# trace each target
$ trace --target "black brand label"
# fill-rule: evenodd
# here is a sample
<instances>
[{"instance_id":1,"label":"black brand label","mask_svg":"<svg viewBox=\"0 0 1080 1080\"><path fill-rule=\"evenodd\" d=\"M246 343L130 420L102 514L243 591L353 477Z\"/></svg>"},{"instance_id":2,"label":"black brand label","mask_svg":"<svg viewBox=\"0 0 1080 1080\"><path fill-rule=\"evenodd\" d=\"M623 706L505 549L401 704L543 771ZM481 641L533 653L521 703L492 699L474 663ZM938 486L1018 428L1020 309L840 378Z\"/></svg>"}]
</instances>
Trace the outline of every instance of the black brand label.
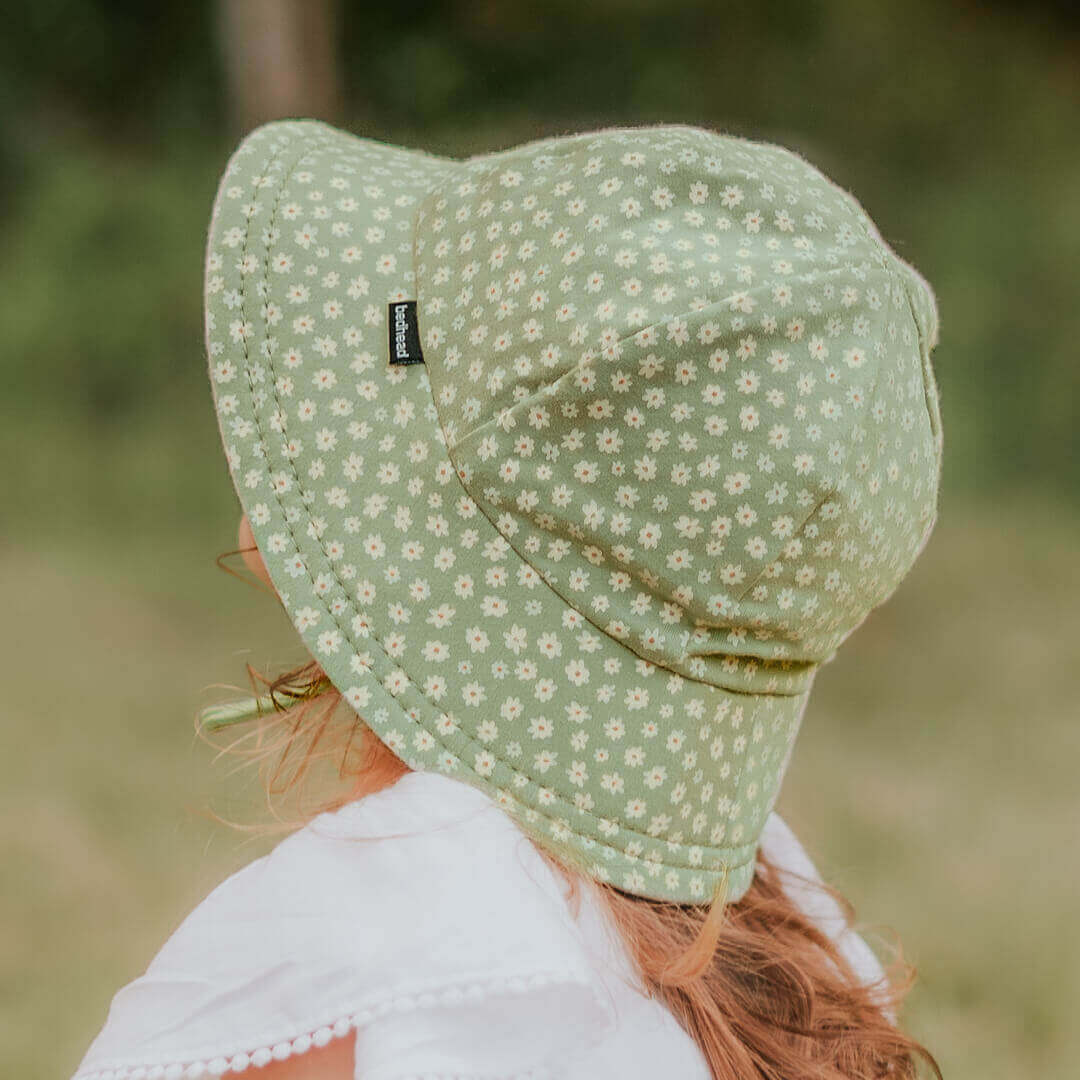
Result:
<instances>
[{"instance_id":1,"label":"black brand label","mask_svg":"<svg viewBox=\"0 0 1080 1080\"><path fill-rule=\"evenodd\" d=\"M416 312L416 301L411 300L391 303L388 314L390 363L398 365L424 362L420 344Z\"/></svg>"}]
</instances>

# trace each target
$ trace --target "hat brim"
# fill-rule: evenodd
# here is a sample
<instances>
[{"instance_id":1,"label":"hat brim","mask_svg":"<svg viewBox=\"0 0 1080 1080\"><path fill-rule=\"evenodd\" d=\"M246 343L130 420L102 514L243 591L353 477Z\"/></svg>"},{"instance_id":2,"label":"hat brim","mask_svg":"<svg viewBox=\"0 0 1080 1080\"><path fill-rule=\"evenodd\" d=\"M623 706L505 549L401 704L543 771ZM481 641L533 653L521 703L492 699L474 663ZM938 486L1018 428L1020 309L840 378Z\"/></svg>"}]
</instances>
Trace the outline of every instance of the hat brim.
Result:
<instances>
[{"instance_id":1,"label":"hat brim","mask_svg":"<svg viewBox=\"0 0 1080 1080\"><path fill-rule=\"evenodd\" d=\"M208 237L205 285L206 341L215 405L231 476L271 579L306 646L347 701L390 749L415 770L440 770L487 791L531 836L593 875L636 894L685 903L707 902L722 884L730 901L742 896L752 880L759 833L773 803L809 693L750 695L695 681L644 660L571 607L509 543L466 490L447 448L426 366L389 364L387 305L415 297L415 225L420 205L461 178L462 162L362 138L314 121L277 121L254 130L236 149L219 186ZM667 743L665 814L636 819L633 766L589 745L583 716L602 711L627 749L650 737ZM492 727L503 730L495 754Z\"/></svg>"}]
</instances>

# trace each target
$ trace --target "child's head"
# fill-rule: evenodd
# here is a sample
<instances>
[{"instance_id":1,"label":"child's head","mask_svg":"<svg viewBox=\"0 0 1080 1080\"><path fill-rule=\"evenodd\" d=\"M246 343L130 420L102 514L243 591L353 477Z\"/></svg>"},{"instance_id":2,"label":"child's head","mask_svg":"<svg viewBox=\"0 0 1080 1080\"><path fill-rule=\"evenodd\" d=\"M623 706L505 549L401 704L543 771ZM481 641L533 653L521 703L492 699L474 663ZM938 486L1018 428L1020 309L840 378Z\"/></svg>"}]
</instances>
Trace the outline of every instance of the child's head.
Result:
<instances>
[{"instance_id":1,"label":"child's head","mask_svg":"<svg viewBox=\"0 0 1080 1080\"><path fill-rule=\"evenodd\" d=\"M691 903L749 888L758 836L776 797L816 672L908 571L934 526L942 444L936 390L929 363L938 319L928 286L887 247L857 202L792 152L683 125L611 130L543 140L461 162L361 139L314 122L279 122L252 132L232 159L216 200L206 263L207 340L217 410L231 470L269 579L321 671L384 745L412 768L443 770L487 791L540 842L571 852L592 875L640 895Z\"/></svg>"}]
</instances>

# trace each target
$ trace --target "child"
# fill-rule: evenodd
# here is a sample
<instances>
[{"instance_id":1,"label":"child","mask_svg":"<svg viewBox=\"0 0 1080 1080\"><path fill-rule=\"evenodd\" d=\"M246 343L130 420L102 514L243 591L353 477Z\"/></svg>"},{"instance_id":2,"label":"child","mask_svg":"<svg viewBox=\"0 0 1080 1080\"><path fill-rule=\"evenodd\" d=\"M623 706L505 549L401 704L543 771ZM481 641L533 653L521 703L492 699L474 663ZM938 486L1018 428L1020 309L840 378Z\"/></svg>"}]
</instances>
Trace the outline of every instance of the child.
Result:
<instances>
[{"instance_id":1,"label":"child","mask_svg":"<svg viewBox=\"0 0 1080 1080\"><path fill-rule=\"evenodd\" d=\"M684 125L613 128L537 141L461 161L363 139L314 121L282 121L255 129L231 158L215 202L205 262L206 338L215 404L231 474L242 504L241 548L292 618L312 661L271 681L268 697L206 711L205 728L251 732L259 750L301 764L329 755L348 788L296 833L217 888L168 941L145 974L120 992L77 1077L546 1077L574 1078L911 1077L932 1056L897 1027L896 1009L908 985L890 981L773 807L817 670L909 571L935 524L943 442L931 356L939 324L931 287L889 248L857 202L793 152Z\"/></svg>"}]
</instances>

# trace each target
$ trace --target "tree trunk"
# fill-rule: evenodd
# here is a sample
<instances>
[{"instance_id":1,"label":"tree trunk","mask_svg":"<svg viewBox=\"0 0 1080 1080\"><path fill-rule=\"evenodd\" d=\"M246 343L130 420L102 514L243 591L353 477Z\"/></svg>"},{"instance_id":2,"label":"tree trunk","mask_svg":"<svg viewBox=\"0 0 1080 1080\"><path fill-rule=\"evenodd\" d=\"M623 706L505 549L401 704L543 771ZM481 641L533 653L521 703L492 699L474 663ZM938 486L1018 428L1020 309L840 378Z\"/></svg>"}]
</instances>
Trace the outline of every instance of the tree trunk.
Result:
<instances>
[{"instance_id":1,"label":"tree trunk","mask_svg":"<svg viewBox=\"0 0 1080 1080\"><path fill-rule=\"evenodd\" d=\"M229 88L231 117L242 132L274 118L315 118L337 123L340 119L343 99L338 54L338 0L220 0L220 27Z\"/></svg>"}]
</instances>

